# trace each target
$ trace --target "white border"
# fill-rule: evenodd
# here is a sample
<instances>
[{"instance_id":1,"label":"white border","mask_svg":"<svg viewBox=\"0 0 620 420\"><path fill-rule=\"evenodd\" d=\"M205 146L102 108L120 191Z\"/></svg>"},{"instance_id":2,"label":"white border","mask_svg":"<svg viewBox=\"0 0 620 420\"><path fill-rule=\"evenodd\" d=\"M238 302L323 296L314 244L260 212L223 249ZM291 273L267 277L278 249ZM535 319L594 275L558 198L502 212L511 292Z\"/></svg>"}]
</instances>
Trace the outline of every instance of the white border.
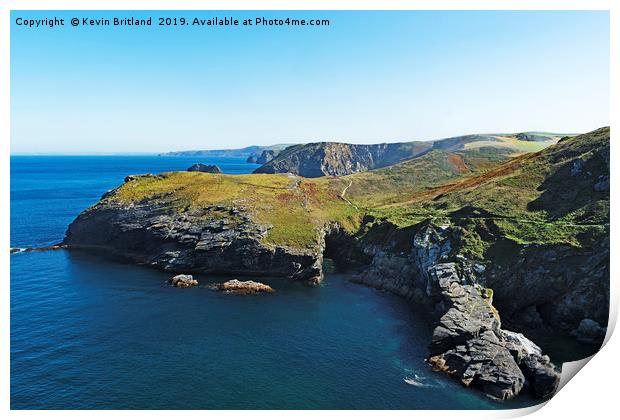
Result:
<instances>
[{"instance_id":1,"label":"white border","mask_svg":"<svg viewBox=\"0 0 620 420\"><path fill-rule=\"evenodd\" d=\"M1 187L6 204L10 202L10 170L9 165L10 143L10 100L9 95L10 77L10 10L247 10L502 10L611 10L611 22L610 80L611 86L611 125L617 127L619 113L617 76L620 72L618 48L620 2L609 0L448 0L389 0L385 1L353 0L253 0L181 0L177 1L103 0L80 1L72 0L0 0L0 134L4 150ZM578 376L564 388L542 410L535 412L534 417L542 418L547 416L573 418L608 418L618 411L616 404L617 397L616 384L620 377L620 368L615 354L620 353L617 337L610 340L608 335L609 342ZM95 418L148 416L154 418L165 418L170 415L200 418L208 414L211 418L236 417L250 417L257 420L289 417L293 415L310 420L318 416L332 418L343 415L364 419L374 419L379 416L404 419L419 418L500 418L520 416L536 411L539 407L506 411L392 411L388 412L360 411L353 412L281 411L186 411L180 412L154 411L68 411L11 411L11 417L32 418L42 416L54 418L73 418L87 416ZM0 325L2 361L0 365L1 400L4 410L10 409L10 346L9 319L10 313L9 252L2 255L2 311ZM612 238L611 261L617 260L616 221L616 183L612 182ZM610 325L616 323L618 305L618 289L612 280ZM10 225L9 206L2 207L2 236L8 240ZM612 162L620 161L619 153L612 139ZM618 279L617 265L611 264L611 279ZM616 170L612 167L612 177Z\"/></svg>"}]
</instances>

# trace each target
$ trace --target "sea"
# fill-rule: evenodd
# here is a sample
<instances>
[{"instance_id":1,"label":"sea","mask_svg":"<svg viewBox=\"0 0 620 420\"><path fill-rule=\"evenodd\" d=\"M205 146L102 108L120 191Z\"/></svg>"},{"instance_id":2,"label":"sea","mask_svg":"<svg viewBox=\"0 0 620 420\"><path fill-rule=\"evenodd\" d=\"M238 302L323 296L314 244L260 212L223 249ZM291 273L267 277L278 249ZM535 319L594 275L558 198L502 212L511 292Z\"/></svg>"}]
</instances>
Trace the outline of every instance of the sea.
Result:
<instances>
[{"instance_id":1,"label":"sea","mask_svg":"<svg viewBox=\"0 0 620 420\"><path fill-rule=\"evenodd\" d=\"M278 278L256 278L276 288L276 294L252 296L225 295L203 287L176 289L165 284L171 274L145 267L122 263L77 251L57 250L10 254L10 391L11 409L506 409L536 404L526 397L510 402L494 401L435 372L425 364L432 327L430 319L397 296L348 281L348 273L329 272L321 286L313 289ZM96 203L103 193L121 184L127 175L184 170L193 163L217 164L228 174L251 173L258 165L245 163L244 158L212 158L161 156L12 156L11 160L10 235L11 248L43 247L61 242L68 224L84 209ZM206 275L197 277L203 284L232 278Z\"/></svg>"}]
</instances>

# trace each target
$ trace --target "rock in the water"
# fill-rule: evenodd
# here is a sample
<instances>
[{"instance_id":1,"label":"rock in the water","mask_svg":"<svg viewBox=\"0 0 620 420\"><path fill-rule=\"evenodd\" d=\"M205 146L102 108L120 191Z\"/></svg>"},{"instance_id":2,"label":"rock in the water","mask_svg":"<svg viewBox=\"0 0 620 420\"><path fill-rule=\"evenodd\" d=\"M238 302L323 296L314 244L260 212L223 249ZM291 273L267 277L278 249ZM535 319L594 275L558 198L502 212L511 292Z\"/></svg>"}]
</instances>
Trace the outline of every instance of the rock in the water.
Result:
<instances>
[{"instance_id":1,"label":"rock in the water","mask_svg":"<svg viewBox=\"0 0 620 420\"><path fill-rule=\"evenodd\" d=\"M593 344L601 344L605 338L606 332L606 328L601 326L599 323L594 320L585 318L581 321L577 329L573 330L571 334L579 341L584 343Z\"/></svg>"},{"instance_id":2,"label":"rock in the water","mask_svg":"<svg viewBox=\"0 0 620 420\"><path fill-rule=\"evenodd\" d=\"M192 275L191 275L180 274L175 276L170 280L170 284L175 287L185 288L192 287L198 285L198 281L194 279Z\"/></svg>"},{"instance_id":3,"label":"rock in the water","mask_svg":"<svg viewBox=\"0 0 620 420\"><path fill-rule=\"evenodd\" d=\"M524 357L519 365L527 381L527 386L534 395L540 398L547 398L553 395L557 389L561 375L556 371L554 366L550 361L548 356L540 356L532 354Z\"/></svg>"},{"instance_id":4,"label":"rock in the water","mask_svg":"<svg viewBox=\"0 0 620 420\"><path fill-rule=\"evenodd\" d=\"M12 247L10 248L10 252L11 254L24 252L43 251L53 251L62 249L66 249L66 245L62 244L56 244L54 245L42 247L32 247L22 248Z\"/></svg>"},{"instance_id":5,"label":"rock in the water","mask_svg":"<svg viewBox=\"0 0 620 420\"><path fill-rule=\"evenodd\" d=\"M250 163L254 164L257 163L258 158L255 154L251 154L246 160L246 163Z\"/></svg>"},{"instance_id":6,"label":"rock in the water","mask_svg":"<svg viewBox=\"0 0 620 420\"><path fill-rule=\"evenodd\" d=\"M276 291L268 285L259 282L251 281L240 281L236 279L232 279L223 283L215 284L215 289L223 291L227 293L245 295L250 294L269 293L273 293Z\"/></svg>"},{"instance_id":7,"label":"rock in the water","mask_svg":"<svg viewBox=\"0 0 620 420\"><path fill-rule=\"evenodd\" d=\"M187 171L192 172L201 172L218 174L222 173L221 169L216 165L207 165L200 163L198 163L191 166L187 169Z\"/></svg>"}]
</instances>

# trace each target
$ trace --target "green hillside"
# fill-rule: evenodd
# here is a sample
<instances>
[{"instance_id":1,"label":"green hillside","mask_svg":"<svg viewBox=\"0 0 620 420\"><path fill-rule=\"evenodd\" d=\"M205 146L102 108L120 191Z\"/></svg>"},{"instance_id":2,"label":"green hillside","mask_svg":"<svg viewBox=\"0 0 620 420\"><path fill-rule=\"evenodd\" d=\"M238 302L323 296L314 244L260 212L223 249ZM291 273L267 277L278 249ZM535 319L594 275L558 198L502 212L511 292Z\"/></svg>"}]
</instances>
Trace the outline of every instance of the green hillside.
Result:
<instances>
[{"instance_id":1,"label":"green hillside","mask_svg":"<svg viewBox=\"0 0 620 420\"><path fill-rule=\"evenodd\" d=\"M515 147L505 147L507 143L516 144L522 140L500 139L501 147L479 143L492 141L476 139L463 143L455 150L435 148L417 157L386 168L339 177L305 178L288 174L231 175L178 172L146 177L135 177L110 194L104 199L124 205L145 200L163 201L170 209L181 212L217 204L232 205L245 209L256 222L272 226L265 241L272 244L299 247L314 246L319 228L330 222L337 222L353 234L359 229L363 216L370 215L392 222L399 226L409 226L428 218L445 218L474 220L492 220L496 228L504 235L520 242L576 243L590 236L592 232L608 229L609 213L609 187L605 188L604 182L609 173L609 128L602 128L593 132L563 140L540 151L516 156ZM528 142L544 148L545 141Z\"/></svg>"}]
</instances>

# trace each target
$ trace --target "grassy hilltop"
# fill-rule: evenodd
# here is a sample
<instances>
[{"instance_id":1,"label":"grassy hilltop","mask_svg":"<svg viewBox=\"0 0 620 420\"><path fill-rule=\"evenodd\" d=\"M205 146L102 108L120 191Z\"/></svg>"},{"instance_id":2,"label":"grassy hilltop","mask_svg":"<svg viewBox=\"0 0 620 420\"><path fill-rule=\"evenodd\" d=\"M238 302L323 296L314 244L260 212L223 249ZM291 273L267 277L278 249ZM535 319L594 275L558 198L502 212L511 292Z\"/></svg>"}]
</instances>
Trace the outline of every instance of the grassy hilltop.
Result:
<instances>
[{"instance_id":1,"label":"grassy hilltop","mask_svg":"<svg viewBox=\"0 0 620 420\"><path fill-rule=\"evenodd\" d=\"M230 175L181 172L165 173L156 177L138 177L126 183L105 198L127 205L145 200L167 199L171 210L182 212L218 204L231 205L245 209L255 221L272 226L264 240L269 244L296 247L309 247L316 243L318 229L330 222L337 222L352 234L358 231L364 216L371 215L401 227L410 226L428 218L444 218L493 221L502 234L520 243L569 243L576 245L581 240L609 227L609 189L593 187L609 174L609 128L602 128L593 132L562 140L555 145L549 140L527 141L514 137L498 137L492 141L486 140L467 142L456 150L435 148L415 158L381 169L338 177L305 178L289 174ZM524 154L526 148L539 151Z\"/></svg>"}]
</instances>

